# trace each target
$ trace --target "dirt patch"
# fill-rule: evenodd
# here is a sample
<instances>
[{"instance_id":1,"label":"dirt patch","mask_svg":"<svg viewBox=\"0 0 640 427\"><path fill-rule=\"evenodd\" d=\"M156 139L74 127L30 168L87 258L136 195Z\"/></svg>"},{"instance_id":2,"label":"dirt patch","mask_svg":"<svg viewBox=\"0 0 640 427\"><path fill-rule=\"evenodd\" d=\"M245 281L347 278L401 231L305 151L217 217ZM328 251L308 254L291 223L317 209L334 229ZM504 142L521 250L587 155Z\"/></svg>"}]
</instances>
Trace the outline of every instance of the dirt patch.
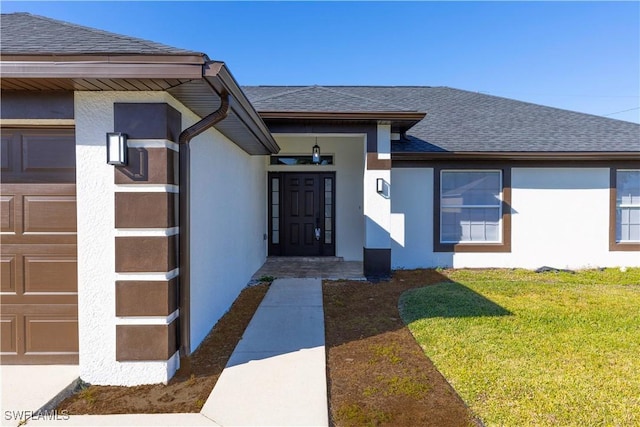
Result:
<instances>
[{"instance_id":1,"label":"dirt patch","mask_svg":"<svg viewBox=\"0 0 640 427\"><path fill-rule=\"evenodd\" d=\"M247 288L243 291L227 313L223 316L203 342L191 356L182 360L180 369L167 385L159 384L133 387L91 386L68 398L59 405L58 410L67 410L69 414L171 413L199 412L204 404L253 315L268 289L267 283Z\"/></svg>"},{"instance_id":2,"label":"dirt patch","mask_svg":"<svg viewBox=\"0 0 640 427\"><path fill-rule=\"evenodd\" d=\"M405 290L449 280L446 276L431 270L397 271L391 281L376 283L349 281L326 282L323 284L331 422L337 426L387 425L400 426L467 426L476 424L470 411L425 355L401 320L397 307L399 297ZM116 387L90 386L62 402L57 409L74 414L101 414L199 412L205 402L255 311L268 289L268 285L259 285L244 290L226 315L221 319L201 345L186 361L173 379L166 385L159 384L134 387Z\"/></svg>"},{"instance_id":3,"label":"dirt patch","mask_svg":"<svg viewBox=\"0 0 640 427\"><path fill-rule=\"evenodd\" d=\"M446 276L432 270L396 271L390 281L377 283L348 281L325 282L323 286L330 403L330 413L333 424L339 426L383 425L404 426L466 426L479 424L465 404L425 355L401 319L398 310L398 299L405 290L449 280Z\"/></svg>"}]
</instances>

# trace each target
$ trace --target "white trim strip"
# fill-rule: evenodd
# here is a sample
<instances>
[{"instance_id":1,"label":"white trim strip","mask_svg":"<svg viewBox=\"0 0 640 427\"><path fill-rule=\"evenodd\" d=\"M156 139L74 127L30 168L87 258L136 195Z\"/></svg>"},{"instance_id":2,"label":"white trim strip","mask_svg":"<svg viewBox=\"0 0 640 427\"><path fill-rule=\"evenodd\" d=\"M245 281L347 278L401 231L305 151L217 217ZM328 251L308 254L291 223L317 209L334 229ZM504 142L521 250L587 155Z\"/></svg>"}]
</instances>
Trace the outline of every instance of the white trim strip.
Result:
<instances>
[{"instance_id":1,"label":"white trim strip","mask_svg":"<svg viewBox=\"0 0 640 427\"><path fill-rule=\"evenodd\" d=\"M115 184L116 191L123 192L160 192L179 193L179 186L170 184Z\"/></svg>"},{"instance_id":2,"label":"white trim strip","mask_svg":"<svg viewBox=\"0 0 640 427\"><path fill-rule=\"evenodd\" d=\"M148 228L144 229L130 228L125 229L123 228L115 229L115 237L160 237L171 236L179 234L179 227L173 227L171 228Z\"/></svg>"},{"instance_id":3,"label":"white trim strip","mask_svg":"<svg viewBox=\"0 0 640 427\"><path fill-rule=\"evenodd\" d=\"M159 281L164 281L173 279L179 275L179 267L169 272L154 272L132 273L116 273L116 280L136 280Z\"/></svg>"},{"instance_id":4,"label":"white trim strip","mask_svg":"<svg viewBox=\"0 0 640 427\"><path fill-rule=\"evenodd\" d=\"M168 325L172 322L179 317L179 309L174 311L174 312L167 316L136 316L116 317L116 325Z\"/></svg>"},{"instance_id":5,"label":"white trim strip","mask_svg":"<svg viewBox=\"0 0 640 427\"><path fill-rule=\"evenodd\" d=\"M163 139L130 139L126 142L130 148L167 148L177 152L179 151L179 145L171 140Z\"/></svg>"},{"instance_id":6,"label":"white trim strip","mask_svg":"<svg viewBox=\"0 0 640 427\"><path fill-rule=\"evenodd\" d=\"M75 126L75 119L0 119L0 126Z\"/></svg>"}]
</instances>

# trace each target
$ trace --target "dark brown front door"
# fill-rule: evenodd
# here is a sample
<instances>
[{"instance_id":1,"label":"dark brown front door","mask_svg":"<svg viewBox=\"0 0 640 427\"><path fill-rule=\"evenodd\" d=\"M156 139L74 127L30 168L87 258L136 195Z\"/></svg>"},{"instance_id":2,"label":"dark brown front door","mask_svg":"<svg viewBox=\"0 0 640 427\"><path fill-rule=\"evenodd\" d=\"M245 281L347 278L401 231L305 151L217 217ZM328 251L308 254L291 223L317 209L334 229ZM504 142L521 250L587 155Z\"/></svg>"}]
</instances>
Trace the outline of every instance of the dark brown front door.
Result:
<instances>
[{"instance_id":1,"label":"dark brown front door","mask_svg":"<svg viewBox=\"0 0 640 427\"><path fill-rule=\"evenodd\" d=\"M270 173L270 219L272 234L270 244L270 255L299 256L335 256L335 173L303 173ZM275 239L274 233L279 234Z\"/></svg>"},{"instance_id":2,"label":"dark brown front door","mask_svg":"<svg viewBox=\"0 0 640 427\"><path fill-rule=\"evenodd\" d=\"M75 139L73 129L2 129L1 220L1 272L0 361L4 364L17 364L78 363L77 276L75 157Z\"/></svg>"}]
</instances>

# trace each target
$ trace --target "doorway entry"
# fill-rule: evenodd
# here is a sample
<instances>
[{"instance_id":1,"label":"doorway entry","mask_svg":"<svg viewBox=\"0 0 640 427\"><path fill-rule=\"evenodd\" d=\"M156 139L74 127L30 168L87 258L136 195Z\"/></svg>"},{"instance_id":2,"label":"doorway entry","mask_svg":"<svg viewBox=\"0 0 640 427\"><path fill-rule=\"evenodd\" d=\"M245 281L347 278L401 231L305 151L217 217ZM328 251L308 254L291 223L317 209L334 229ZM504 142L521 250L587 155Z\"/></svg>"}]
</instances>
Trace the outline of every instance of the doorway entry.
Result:
<instances>
[{"instance_id":1,"label":"doorway entry","mask_svg":"<svg viewBox=\"0 0 640 427\"><path fill-rule=\"evenodd\" d=\"M269 249L269 255L278 256L335 256L335 172L269 172L269 222L270 226Z\"/></svg>"}]
</instances>

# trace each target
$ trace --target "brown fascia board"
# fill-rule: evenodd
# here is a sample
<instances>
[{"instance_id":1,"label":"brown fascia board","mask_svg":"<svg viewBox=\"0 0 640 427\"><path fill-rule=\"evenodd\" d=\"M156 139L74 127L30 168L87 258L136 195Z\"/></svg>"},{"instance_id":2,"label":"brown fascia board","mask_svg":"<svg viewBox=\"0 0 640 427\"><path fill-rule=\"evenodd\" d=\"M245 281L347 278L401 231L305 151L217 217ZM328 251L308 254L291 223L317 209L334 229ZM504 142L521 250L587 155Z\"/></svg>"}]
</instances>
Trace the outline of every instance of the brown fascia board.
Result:
<instances>
[{"instance_id":1,"label":"brown fascia board","mask_svg":"<svg viewBox=\"0 0 640 427\"><path fill-rule=\"evenodd\" d=\"M405 121L417 123L425 117L427 113L414 111L409 112L395 111L359 112L347 112L333 111L329 112L317 111L260 111L259 114L264 119L284 119L319 120L366 120L389 121Z\"/></svg>"},{"instance_id":2,"label":"brown fascia board","mask_svg":"<svg viewBox=\"0 0 640 427\"><path fill-rule=\"evenodd\" d=\"M171 79L195 79L202 78L202 68L206 57L194 55L179 56L161 55L118 55L112 56L90 55L59 57L33 55L29 56L5 56L0 59L0 73L3 78L84 78L88 79L97 78L137 78L150 79L154 78Z\"/></svg>"},{"instance_id":3,"label":"brown fascia board","mask_svg":"<svg viewBox=\"0 0 640 427\"><path fill-rule=\"evenodd\" d=\"M232 96L231 109L235 112L237 117L244 123L247 128L267 149L270 153L277 153L280 149L263 120L240 88L237 82L224 63L217 61L210 61L205 64L203 68L203 75L220 95L224 90Z\"/></svg>"},{"instance_id":4,"label":"brown fascia board","mask_svg":"<svg viewBox=\"0 0 640 427\"><path fill-rule=\"evenodd\" d=\"M458 160L471 160L475 159L480 160L568 160L591 161L605 160L628 161L640 160L640 152L595 152L589 151L579 152L560 152L547 151L543 152L392 152L391 156L393 161Z\"/></svg>"}]
</instances>

